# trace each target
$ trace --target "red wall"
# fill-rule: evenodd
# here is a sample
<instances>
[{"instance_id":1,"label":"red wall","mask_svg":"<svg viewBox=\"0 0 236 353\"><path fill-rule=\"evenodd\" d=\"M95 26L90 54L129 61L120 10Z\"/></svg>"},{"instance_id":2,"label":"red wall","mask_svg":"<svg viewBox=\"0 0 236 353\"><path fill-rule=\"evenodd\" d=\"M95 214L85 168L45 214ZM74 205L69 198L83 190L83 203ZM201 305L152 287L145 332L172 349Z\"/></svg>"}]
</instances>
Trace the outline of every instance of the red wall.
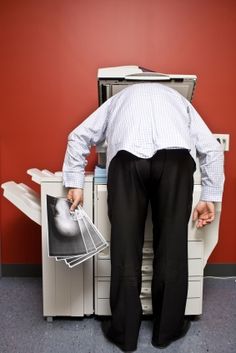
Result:
<instances>
[{"instance_id":1,"label":"red wall","mask_svg":"<svg viewBox=\"0 0 236 353\"><path fill-rule=\"evenodd\" d=\"M0 5L1 41L1 128L1 182L12 180L25 183L36 189L35 185L26 174L26 170L32 167L45 168L53 171L61 170L68 132L98 106L97 93L96 74L99 67L136 64L161 72L196 74L198 78L194 104L212 130L217 133L231 133L230 150L226 156L226 181L219 243L210 260L211 263L236 263L235 208L236 187L235 100L236 63L235 46L236 0L145 0L85 0L2 0ZM1 197L1 243L2 263L23 263L35 264L41 262L40 235L40 227L32 222L5 199ZM88 166L89 171L93 169L95 157L93 155Z\"/></svg>"}]
</instances>

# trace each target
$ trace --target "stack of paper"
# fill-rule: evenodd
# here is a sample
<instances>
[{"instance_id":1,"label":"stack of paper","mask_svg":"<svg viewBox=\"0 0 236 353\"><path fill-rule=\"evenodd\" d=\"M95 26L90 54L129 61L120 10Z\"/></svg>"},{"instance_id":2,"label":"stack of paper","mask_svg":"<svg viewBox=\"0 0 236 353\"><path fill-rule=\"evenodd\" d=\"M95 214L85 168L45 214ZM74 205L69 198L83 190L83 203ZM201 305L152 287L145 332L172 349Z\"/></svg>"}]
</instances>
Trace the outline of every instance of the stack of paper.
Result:
<instances>
[{"instance_id":1,"label":"stack of paper","mask_svg":"<svg viewBox=\"0 0 236 353\"><path fill-rule=\"evenodd\" d=\"M57 261L64 261L69 267L73 267L93 256L108 246L108 244L104 238L88 216L82 207L80 205L74 212L70 212L71 202L65 198L58 198L47 195L48 231L48 253L49 257L55 257Z\"/></svg>"}]
</instances>

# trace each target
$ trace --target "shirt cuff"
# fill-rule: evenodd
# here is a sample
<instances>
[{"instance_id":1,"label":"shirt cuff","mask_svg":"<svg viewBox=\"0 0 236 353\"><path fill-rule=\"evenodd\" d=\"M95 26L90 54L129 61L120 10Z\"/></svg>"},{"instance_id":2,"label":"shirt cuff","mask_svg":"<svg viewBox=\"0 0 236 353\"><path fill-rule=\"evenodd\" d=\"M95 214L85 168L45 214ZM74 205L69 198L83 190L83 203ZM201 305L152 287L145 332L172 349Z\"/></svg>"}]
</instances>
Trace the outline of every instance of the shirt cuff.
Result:
<instances>
[{"instance_id":1,"label":"shirt cuff","mask_svg":"<svg viewBox=\"0 0 236 353\"><path fill-rule=\"evenodd\" d=\"M73 172L63 172L63 184L65 187L72 188L78 188L83 189L84 187L85 176L84 174L80 174Z\"/></svg>"},{"instance_id":2,"label":"shirt cuff","mask_svg":"<svg viewBox=\"0 0 236 353\"><path fill-rule=\"evenodd\" d=\"M202 186L201 196L200 199L201 201L212 202L222 202L222 199L223 191L221 188L217 188L206 186Z\"/></svg>"}]
</instances>

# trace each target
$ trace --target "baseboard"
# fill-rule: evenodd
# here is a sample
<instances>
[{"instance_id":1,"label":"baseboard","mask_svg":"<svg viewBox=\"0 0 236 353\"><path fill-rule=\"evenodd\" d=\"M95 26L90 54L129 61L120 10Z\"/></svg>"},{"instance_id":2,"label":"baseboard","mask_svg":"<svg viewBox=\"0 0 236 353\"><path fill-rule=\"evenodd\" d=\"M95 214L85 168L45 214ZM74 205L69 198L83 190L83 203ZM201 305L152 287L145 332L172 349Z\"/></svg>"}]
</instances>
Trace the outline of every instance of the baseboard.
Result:
<instances>
[{"instance_id":1,"label":"baseboard","mask_svg":"<svg viewBox=\"0 0 236 353\"><path fill-rule=\"evenodd\" d=\"M42 275L42 265L40 264L2 264L2 277L41 277Z\"/></svg>"},{"instance_id":2,"label":"baseboard","mask_svg":"<svg viewBox=\"0 0 236 353\"><path fill-rule=\"evenodd\" d=\"M236 264L207 264L204 270L204 276L212 276L221 277L236 276Z\"/></svg>"},{"instance_id":3,"label":"baseboard","mask_svg":"<svg viewBox=\"0 0 236 353\"><path fill-rule=\"evenodd\" d=\"M2 269L1 273L2 277L41 277L42 275L42 265L38 264L37 265L29 264L2 264ZM232 276L236 276L236 264L207 264L204 271L204 276L216 276L223 277Z\"/></svg>"}]
</instances>

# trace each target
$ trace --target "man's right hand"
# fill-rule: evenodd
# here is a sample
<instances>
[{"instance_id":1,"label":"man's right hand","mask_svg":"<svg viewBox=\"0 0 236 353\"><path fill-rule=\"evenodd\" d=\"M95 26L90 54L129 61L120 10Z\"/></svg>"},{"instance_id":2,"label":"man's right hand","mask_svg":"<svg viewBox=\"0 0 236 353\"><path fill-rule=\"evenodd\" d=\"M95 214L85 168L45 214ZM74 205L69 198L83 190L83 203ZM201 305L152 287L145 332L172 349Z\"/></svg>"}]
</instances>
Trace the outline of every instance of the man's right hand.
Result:
<instances>
[{"instance_id":1,"label":"man's right hand","mask_svg":"<svg viewBox=\"0 0 236 353\"><path fill-rule=\"evenodd\" d=\"M82 206L83 206L83 189L77 188L72 188L71 190L70 188L67 194L67 198L72 204L70 210L73 211L74 211L79 204Z\"/></svg>"}]
</instances>

